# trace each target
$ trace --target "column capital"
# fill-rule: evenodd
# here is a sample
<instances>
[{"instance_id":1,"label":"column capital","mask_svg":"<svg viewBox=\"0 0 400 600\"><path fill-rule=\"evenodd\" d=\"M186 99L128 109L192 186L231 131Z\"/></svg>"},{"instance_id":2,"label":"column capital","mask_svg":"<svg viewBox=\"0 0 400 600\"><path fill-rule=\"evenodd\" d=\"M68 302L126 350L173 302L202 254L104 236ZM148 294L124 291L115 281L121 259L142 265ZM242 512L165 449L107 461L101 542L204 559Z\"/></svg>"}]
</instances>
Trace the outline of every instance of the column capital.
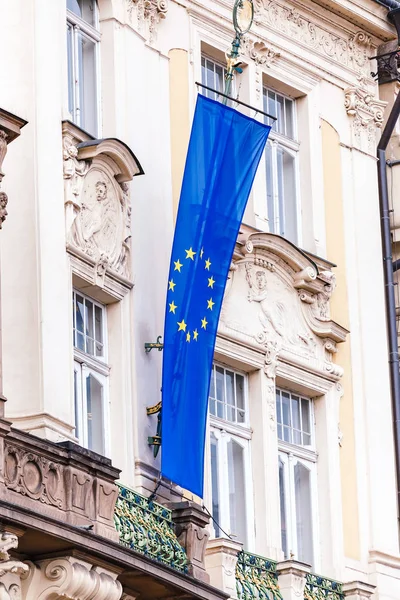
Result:
<instances>
[{"instance_id":1,"label":"column capital","mask_svg":"<svg viewBox=\"0 0 400 600\"><path fill-rule=\"evenodd\" d=\"M277 564L276 570L278 575L279 586L283 600L297 600L304 597L304 590L306 583L306 579L311 570L311 566L296 560L287 560Z\"/></svg>"}]
</instances>

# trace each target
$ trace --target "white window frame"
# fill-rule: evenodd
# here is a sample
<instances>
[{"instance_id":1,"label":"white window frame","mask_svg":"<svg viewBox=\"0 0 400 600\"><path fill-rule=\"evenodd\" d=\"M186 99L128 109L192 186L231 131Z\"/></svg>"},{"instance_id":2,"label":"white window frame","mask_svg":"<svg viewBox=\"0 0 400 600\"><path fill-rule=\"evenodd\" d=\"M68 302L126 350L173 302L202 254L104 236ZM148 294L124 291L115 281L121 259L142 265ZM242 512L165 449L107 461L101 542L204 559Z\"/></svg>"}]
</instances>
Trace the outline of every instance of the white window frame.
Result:
<instances>
[{"instance_id":1,"label":"white window frame","mask_svg":"<svg viewBox=\"0 0 400 600\"><path fill-rule=\"evenodd\" d=\"M71 27L71 62L72 77L74 84L72 89L73 105L71 116L74 123L84 129L81 116L82 107L80 105L80 91L81 83L78 76L79 72L77 61L79 55L78 44L78 36L81 31L95 43L95 79L96 83L95 87L96 101L96 132L91 131L87 132L99 138L101 134L100 126L101 122L101 93L100 70L100 48L101 34L99 30L99 13L97 0L94 0L95 12L95 27L68 9L66 10L67 16L67 29ZM68 89L70 84L68 80Z\"/></svg>"},{"instance_id":2,"label":"white window frame","mask_svg":"<svg viewBox=\"0 0 400 600\"><path fill-rule=\"evenodd\" d=\"M285 231L282 232L282 225L280 221L279 190L278 161L278 149L281 148L294 158L294 180L296 199L295 211L296 239L291 241L297 245L301 244L300 234L301 230L301 210L300 187L299 158L299 154L300 144L297 140L297 119L296 100L274 89L263 85L263 102L268 91L274 92L283 98L289 100L293 103L293 139L287 136L271 129L267 143L272 148L272 177L273 199L275 218L275 222L273 222L267 208L267 213L269 232L285 236ZM266 123L272 125L273 121L265 116Z\"/></svg>"},{"instance_id":3,"label":"white window frame","mask_svg":"<svg viewBox=\"0 0 400 600\"><path fill-rule=\"evenodd\" d=\"M285 389L279 386L276 391L282 391L300 398L304 398L309 401L310 411L310 422L311 444L306 446L291 443L278 439L278 460L281 459L286 468L284 468L284 483L286 492L285 499L285 511L287 522L287 555L285 559L303 560L298 555L298 544L296 518L296 503L294 473L294 467L299 463L309 470L310 474L310 485L312 528L313 560L313 566L315 569L319 554L318 499L317 464L318 457L315 447L315 420L313 400L303 395L290 390ZM280 487L277 492L280 494Z\"/></svg>"},{"instance_id":4,"label":"white window frame","mask_svg":"<svg viewBox=\"0 0 400 600\"><path fill-rule=\"evenodd\" d=\"M75 300L76 294L91 302L102 309L103 349L104 357L95 357L79 349L75 345L75 335L73 336L74 356L74 404L76 436L80 445L89 449L88 428L87 400L85 380L91 374L101 383L103 390L102 416L104 425L103 438L103 447L105 456L109 456L110 452L110 435L109 428L110 418L109 395L109 380L110 368L107 364L108 354L108 344L106 310L106 306L97 302L92 298L84 294L77 289L73 289L73 311L75 311ZM75 375L76 377L76 388L75 385Z\"/></svg>"},{"instance_id":5,"label":"white window frame","mask_svg":"<svg viewBox=\"0 0 400 600\"><path fill-rule=\"evenodd\" d=\"M233 441L243 448L244 475L245 487L244 491L246 508L245 517L246 537L245 544L247 549L252 549L254 545L254 512L251 452L251 440L252 434L249 423L248 382L247 374L224 364L214 362L213 365L229 370L244 377L244 403L246 419L242 425L215 416L209 413L209 447L211 443L211 432L215 435L218 442L218 456L217 467L218 471L219 525L221 529L219 537L225 537L225 532L233 536L236 532L231 532L230 521L229 490L228 455L228 442ZM210 459L209 480L211 515L212 513L212 492L211 469L211 456ZM212 538L216 538L215 523L210 534Z\"/></svg>"}]
</instances>

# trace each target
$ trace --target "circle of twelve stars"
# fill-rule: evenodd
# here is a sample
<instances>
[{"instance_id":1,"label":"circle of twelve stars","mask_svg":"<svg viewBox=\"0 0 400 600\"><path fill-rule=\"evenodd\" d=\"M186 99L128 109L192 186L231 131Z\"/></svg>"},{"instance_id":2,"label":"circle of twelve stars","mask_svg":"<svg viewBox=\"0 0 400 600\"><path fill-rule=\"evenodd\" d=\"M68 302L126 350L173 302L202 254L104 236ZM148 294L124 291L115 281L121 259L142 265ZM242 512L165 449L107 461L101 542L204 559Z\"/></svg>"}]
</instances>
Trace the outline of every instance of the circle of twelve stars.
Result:
<instances>
[{"instance_id":1,"label":"circle of twelve stars","mask_svg":"<svg viewBox=\"0 0 400 600\"><path fill-rule=\"evenodd\" d=\"M187 328L187 324L182 317L182 321L177 321L178 331L183 331L186 335L186 342L194 341L198 340L199 333L197 329L195 329L191 332ZM186 255L185 260L192 260L193 262L196 254L191 247L187 250L185 250ZM178 257L178 261L174 261L174 271L178 271L180 273L183 266ZM206 310L212 311L215 303L211 296L207 301L207 305ZM174 292L176 284L171 276L171 278L168 283L168 291ZM173 300L169 305L169 312L175 314L178 307ZM201 329L206 330L208 323L206 315L201 320ZM212 275L208 279L208 287L213 289L215 281ZM209 258L207 258L204 265L205 270L210 271L211 262ZM202 247L200 254L200 259L203 258L204 251Z\"/></svg>"}]
</instances>

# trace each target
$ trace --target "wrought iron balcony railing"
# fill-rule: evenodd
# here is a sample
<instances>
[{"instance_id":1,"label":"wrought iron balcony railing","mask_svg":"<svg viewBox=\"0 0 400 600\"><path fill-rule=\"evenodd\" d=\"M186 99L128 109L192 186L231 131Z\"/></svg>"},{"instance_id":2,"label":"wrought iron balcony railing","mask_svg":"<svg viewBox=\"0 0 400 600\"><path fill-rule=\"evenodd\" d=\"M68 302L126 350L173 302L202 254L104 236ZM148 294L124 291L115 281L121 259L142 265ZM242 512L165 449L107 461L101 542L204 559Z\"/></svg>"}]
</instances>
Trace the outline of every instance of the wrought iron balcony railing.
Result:
<instances>
[{"instance_id":1,"label":"wrought iron balcony railing","mask_svg":"<svg viewBox=\"0 0 400 600\"><path fill-rule=\"evenodd\" d=\"M120 543L146 556L182 572L186 573L188 560L185 551L179 543L175 534L170 510L155 502L150 501L145 497L126 487L119 485L119 492L116 504L114 516L115 525L119 535Z\"/></svg>"},{"instance_id":2,"label":"wrought iron balcony railing","mask_svg":"<svg viewBox=\"0 0 400 600\"><path fill-rule=\"evenodd\" d=\"M276 562L272 561L260 556L243 551L239 552L236 571L236 584L238 600L282 600L282 596L279 589L277 572L276 571Z\"/></svg>"},{"instance_id":3,"label":"wrought iron balcony railing","mask_svg":"<svg viewBox=\"0 0 400 600\"><path fill-rule=\"evenodd\" d=\"M345 596L342 590L342 584L334 580L311 573L308 573L306 579L306 583L304 593L304 600L344 600Z\"/></svg>"}]
</instances>

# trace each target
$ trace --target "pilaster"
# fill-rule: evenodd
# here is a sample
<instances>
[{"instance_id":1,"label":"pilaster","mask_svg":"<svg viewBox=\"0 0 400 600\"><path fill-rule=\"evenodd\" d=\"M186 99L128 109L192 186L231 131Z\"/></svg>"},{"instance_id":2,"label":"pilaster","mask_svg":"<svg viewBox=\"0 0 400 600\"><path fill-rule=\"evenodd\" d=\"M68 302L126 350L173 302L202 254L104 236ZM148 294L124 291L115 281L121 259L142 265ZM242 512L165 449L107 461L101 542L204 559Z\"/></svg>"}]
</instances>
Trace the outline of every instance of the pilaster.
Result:
<instances>
[{"instance_id":1,"label":"pilaster","mask_svg":"<svg viewBox=\"0 0 400 600\"><path fill-rule=\"evenodd\" d=\"M283 600L297 600L304 597L304 590L306 582L306 577L311 568L310 565L294 560L289 560L278 563L277 568L279 587Z\"/></svg>"},{"instance_id":2,"label":"pilaster","mask_svg":"<svg viewBox=\"0 0 400 600\"><path fill-rule=\"evenodd\" d=\"M229 594L232 599L237 599L236 578L236 567L238 558L238 554L242 548L242 544L231 539L220 538L216 538L209 541L207 547L206 552L205 563L207 571L210 577L210 584Z\"/></svg>"}]
</instances>

